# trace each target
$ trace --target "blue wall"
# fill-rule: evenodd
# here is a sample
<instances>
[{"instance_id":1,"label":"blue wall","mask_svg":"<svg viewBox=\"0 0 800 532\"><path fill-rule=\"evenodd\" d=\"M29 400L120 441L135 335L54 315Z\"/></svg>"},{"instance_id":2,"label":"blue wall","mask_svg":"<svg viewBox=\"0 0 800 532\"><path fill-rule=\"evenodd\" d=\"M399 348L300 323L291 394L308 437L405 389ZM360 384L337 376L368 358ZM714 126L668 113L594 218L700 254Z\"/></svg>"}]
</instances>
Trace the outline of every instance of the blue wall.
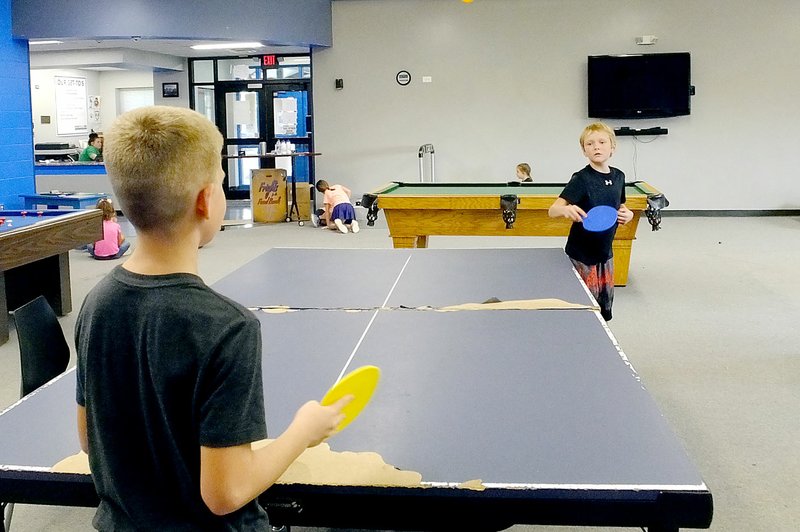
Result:
<instances>
[{"instance_id":1,"label":"blue wall","mask_svg":"<svg viewBox=\"0 0 800 532\"><path fill-rule=\"evenodd\" d=\"M28 45L26 40L13 40L11 32L11 0L0 0L0 79L0 204L11 209L22 208L22 202L17 195L25 193L33 193L35 188L33 169L33 139Z\"/></svg>"}]
</instances>

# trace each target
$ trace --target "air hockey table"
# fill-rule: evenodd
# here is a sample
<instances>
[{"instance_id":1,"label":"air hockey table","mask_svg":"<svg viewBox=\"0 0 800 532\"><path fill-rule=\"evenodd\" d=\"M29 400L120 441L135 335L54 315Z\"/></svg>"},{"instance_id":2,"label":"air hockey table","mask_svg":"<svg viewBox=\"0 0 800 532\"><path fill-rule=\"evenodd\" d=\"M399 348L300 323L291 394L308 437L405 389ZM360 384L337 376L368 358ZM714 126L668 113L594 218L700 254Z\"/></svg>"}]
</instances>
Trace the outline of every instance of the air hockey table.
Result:
<instances>
[{"instance_id":1,"label":"air hockey table","mask_svg":"<svg viewBox=\"0 0 800 532\"><path fill-rule=\"evenodd\" d=\"M9 325L8 312L34 299L39 295L44 295L57 314L62 317L72 311L69 252L73 248L101 239L103 235L102 211L95 209L82 210L0 210L0 345L9 339Z\"/></svg>"},{"instance_id":2,"label":"air hockey table","mask_svg":"<svg viewBox=\"0 0 800 532\"><path fill-rule=\"evenodd\" d=\"M713 511L712 494L625 355L561 249L428 249L336 250L272 249L214 284L213 288L254 310L262 325L265 403L268 430L273 437L286 429L299 405L322 394L342 373L368 363L382 369L382 380L369 406L355 422L328 441L333 451L376 451L391 466L421 473L423 483L418 487L276 484L259 497L274 525L409 530L501 530L515 524L644 527L654 531L710 527ZM0 414L0 501L90 506L98 503L89 475L51 472L51 465L77 451L73 369ZM477 480L481 489L464 488L464 483ZM469 310L457 306L466 303L479 303Z\"/></svg>"}]
</instances>

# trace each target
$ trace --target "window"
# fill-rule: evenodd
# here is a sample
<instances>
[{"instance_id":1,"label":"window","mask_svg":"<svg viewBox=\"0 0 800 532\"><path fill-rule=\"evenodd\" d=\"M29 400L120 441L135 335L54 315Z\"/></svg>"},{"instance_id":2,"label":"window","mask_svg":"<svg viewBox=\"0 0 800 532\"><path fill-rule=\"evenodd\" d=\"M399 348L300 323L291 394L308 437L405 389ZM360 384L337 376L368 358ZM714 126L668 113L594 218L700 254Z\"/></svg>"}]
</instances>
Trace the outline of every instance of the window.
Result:
<instances>
[{"instance_id":1,"label":"window","mask_svg":"<svg viewBox=\"0 0 800 532\"><path fill-rule=\"evenodd\" d=\"M154 94L153 87L148 87L144 88L117 88L117 116L134 109L154 104Z\"/></svg>"},{"instance_id":2,"label":"window","mask_svg":"<svg viewBox=\"0 0 800 532\"><path fill-rule=\"evenodd\" d=\"M220 59L217 61L218 69L218 81L245 80L258 80L262 79L262 71L259 57L252 57L244 59Z\"/></svg>"},{"instance_id":3,"label":"window","mask_svg":"<svg viewBox=\"0 0 800 532\"><path fill-rule=\"evenodd\" d=\"M311 75L310 56L284 56L278 58L278 67L265 69L266 75L266 79L270 80L293 79L310 79Z\"/></svg>"},{"instance_id":4,"label":"window","mask_svg":"<svg viewBox=\"0 0 800 532\"><path fill-rule=\"evenodd\" d=\"M215 115L214 86L194 86L194 92L195 110L207 117L210 121L215 122L216 120Z\"/></svg>"},{"instance_id":5,"label":"window","mask_svg":"<svg viewBox=\"0 0 800 532\"><path fill-rule=\"evenodd\" d=\"M311 57L307 55L263 56L255 56L235 58L200 59L190 59L192 78L191 85L204 85L223 81L273 81L307 79L311 79ZM267 64L262 65L262 61L267 56L274 60ZM217 77L213 76L216 63Z\"/></svg>"},{"instance_id":6,"label":"window","mask_svg":"<svg viewBox=\"0 0 800 532\"><path fill-rule=\"evenodd\" d=\"M213 60L195 60L193 63L193 81L196 83L214 83Z\"/></svg>"}]
</instances>

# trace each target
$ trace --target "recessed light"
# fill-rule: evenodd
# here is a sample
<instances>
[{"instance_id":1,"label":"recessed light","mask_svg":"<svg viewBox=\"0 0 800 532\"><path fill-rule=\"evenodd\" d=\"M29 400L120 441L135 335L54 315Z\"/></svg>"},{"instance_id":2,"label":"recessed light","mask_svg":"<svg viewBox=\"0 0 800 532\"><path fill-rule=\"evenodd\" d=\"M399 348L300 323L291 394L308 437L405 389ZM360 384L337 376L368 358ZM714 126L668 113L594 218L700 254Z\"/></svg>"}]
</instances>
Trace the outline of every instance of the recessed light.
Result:
<instances>
[{"instance_id":1,"label":"recessed light","mask_svg":"<svg viewBox=\"0 0 800 532\"><path fill-rule=\"evenodd\" d=\"M64 41L54 40L43 40L41 41L29 41L29 45L41 45L58 44L62 44L63 42Z\"/></svg>"},{"instance_id":2,"label":"recessed light","mask_svg":"<svg viewBox=\"0 0 800 532\"><path fill-rule=\"evenodd\" d=\"M242 49L263 47L263 44L256 42L232 42L228 43L222 43L206 44L192 45L191 48L195 50L208 50L231 49Z\"/></svg>"}]
</instances>

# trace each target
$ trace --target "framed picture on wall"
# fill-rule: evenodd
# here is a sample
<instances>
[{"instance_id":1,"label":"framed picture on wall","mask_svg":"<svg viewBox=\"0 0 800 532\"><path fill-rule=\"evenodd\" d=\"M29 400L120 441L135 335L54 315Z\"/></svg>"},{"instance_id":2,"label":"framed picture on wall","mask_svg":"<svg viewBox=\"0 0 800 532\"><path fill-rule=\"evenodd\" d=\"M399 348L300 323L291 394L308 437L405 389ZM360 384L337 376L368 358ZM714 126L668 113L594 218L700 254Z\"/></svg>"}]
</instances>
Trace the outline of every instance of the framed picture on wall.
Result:
<instances>
[{"instance_id":1,"label":"framed picture on wall","mask_svg":"<svg viewBox=\"0 0 800 532\"><path fill-rule=\"evenodd\" d=\"M166 82L162 84L162 98L175 98L179 97L179 82Z\"/></svg>"}]
</instances>

